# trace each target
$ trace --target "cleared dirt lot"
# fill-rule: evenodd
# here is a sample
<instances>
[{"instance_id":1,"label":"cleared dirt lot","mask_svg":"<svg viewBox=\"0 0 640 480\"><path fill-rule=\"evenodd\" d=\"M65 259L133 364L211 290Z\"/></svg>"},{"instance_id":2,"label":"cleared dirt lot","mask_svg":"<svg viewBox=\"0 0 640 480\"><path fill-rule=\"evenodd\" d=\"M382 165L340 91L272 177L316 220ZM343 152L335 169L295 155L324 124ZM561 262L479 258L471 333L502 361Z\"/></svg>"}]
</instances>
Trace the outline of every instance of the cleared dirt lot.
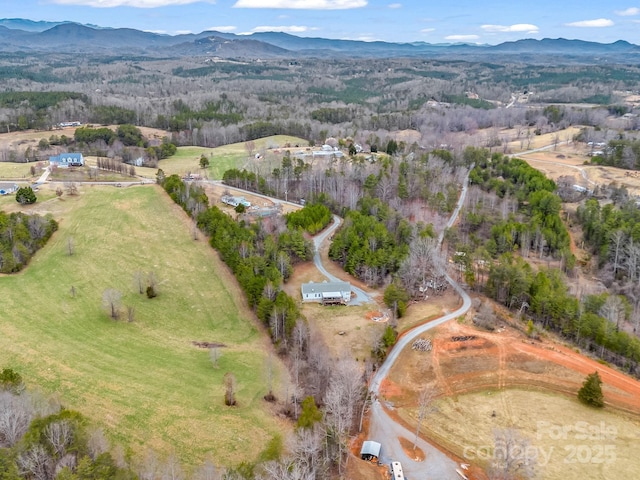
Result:
<instances>
[{"instance_id":1,"label":"cleared dirt lot","mask_svg":"<svg viewBox=\"0 0 640 480\"><path fill-rule=\"evenodd\" d=\"M418 392L424 387L436 389L440 396L435 403L438 410L423 423L424 434L458 457L480 467L487 467L488 459L471 453L493 446L493 428L515 428L533 441L534 447L553 451L539 478L567 478L566 473L571 472L570 478L621 478L622 473L640 467L640 459L633 457L634 441L640 438L640 382L584 356L551 339L532 341L507 325L493 333L478 330L471 326L452 321L423 336L431 340L433 347L431 352L419 352L407 349L393 368L381 392L392 406L391 414L415 429ZM601 421L615 428L618 436L604 440L578 443L575 434L558 442L540 429L574 427L580 421L599 426ZM597 370L601 374L607 407L601 412L585 407L576 400L576 394L586 375ZM613 444L606 449L616 451L615 464L598 464L598 448ZM565 461L576 461L567 468ZM579 446L581 458L575 457ZM479 472L475 478L484 478Z\"/></svg>"}]
</instances>

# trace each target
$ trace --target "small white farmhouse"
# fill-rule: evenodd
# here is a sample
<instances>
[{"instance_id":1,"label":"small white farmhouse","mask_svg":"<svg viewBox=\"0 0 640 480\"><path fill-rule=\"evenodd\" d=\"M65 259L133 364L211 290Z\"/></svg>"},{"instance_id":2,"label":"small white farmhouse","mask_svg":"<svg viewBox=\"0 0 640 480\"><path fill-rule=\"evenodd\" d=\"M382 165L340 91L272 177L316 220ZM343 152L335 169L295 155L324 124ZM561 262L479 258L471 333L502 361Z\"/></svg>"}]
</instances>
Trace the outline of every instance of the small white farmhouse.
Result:
<instances>
[{"instance_id":1,"label":"small white farmhouse","mask_svg":"<svg viewBox=\"0 0 640 480\"><path fill-rule=\"evenodd\" d=\"M351 296L351 287L349 282L325 282L320 283L310 282L301 285L302 298L304 302L318 302L324 304L345 304L349 303Z\"/></svg>"}]
</instances>

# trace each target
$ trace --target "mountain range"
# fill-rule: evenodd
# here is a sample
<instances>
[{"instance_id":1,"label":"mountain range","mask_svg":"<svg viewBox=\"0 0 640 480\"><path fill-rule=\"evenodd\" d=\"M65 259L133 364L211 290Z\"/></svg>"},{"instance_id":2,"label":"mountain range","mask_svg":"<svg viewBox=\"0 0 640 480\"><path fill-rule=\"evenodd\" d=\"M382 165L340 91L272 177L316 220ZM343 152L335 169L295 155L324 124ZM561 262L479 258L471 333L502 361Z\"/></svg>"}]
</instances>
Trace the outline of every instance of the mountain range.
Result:
<instances>
[{"instance_id":1,"label":"mountain range","mask_svg":"<svg viewBox=\"0 0 640 480\"><path fill-rule=\"evenodd\" d=\"M494 45L406 43L376 42L301 37L279 32L265 32L242 35L207 30L198 34L169 35L124 28L106 28L69 22L36 22L24 19L0 19L0 52L44 53L48 52L123 55L129 54L165 57L206 56L224 58L279 58L288 59L340 57L367 58L412 57L436 58L452 60L503 61L533 63L640 63L640 46L623 41L606 44L579 40L557 39L526 39Z\"/></svg>"}]
</instances>

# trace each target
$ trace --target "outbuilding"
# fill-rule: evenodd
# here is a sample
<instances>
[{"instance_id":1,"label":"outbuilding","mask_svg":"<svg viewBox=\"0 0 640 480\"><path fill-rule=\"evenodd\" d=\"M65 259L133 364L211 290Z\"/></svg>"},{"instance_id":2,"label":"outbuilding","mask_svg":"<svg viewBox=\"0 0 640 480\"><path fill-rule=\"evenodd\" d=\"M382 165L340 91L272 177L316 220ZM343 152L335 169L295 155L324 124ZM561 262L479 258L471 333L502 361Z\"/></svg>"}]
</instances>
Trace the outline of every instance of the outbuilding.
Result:
<instances>
[{"instance_id":1,"label":"outbuilding","mask_svg":"<svg viewBox=\"0 0 640 480\"><path fill-rule=\"evenodd\" d=\"M18 188L19 188L17 184L13 183L0 183L0 195L9 195L14 193L17 192Z\"/></svg>"},{"instance_id":2,"label":"outbuilding","mask_svg":"<svg viewBox=\"0 0 640 480\"><path fill-rule=\"evenodd\" d=\"M377 462L380 455L381 445L380 443L373 441L368 440L364 441L360 453L361 459L368 461Z\"/></svg>"}]
</instances>

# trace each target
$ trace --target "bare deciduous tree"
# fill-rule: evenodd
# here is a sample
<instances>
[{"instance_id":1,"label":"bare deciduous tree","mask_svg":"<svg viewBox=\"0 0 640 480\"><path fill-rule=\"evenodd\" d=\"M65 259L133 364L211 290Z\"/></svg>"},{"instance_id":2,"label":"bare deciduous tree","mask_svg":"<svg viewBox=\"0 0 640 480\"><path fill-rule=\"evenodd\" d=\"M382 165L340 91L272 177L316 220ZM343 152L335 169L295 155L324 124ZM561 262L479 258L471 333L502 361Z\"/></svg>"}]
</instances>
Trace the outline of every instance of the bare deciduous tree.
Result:
<instances>
[{"instance_id":1,"label":"bare deciduous tree","mask_svg":"<svg viewBox=\"0 0 640 480\"><path fill-rule=\"evenodd\" d=\"M204 464L199 468L197 470L194 475L195 480L220 480L222 472L217 469L214 463L210 460L206 460Z\"/></svg>"},{"instance_id":2,"label":"bare deciduous tree","mask_svg":"<svg viewBox=\"0 0 640 480\"><path fill-rule=\"evenodd\" d=\"M410 253L402 263L399 271L399 275L405 288L413 298L422 295L426 295L430 289L437 292L441 290L447 283L445 279L446 271L446 261L438 246L437 241L431 238L416 237L411 243L409 249Z\"/></svg>"},{"instance_id":3,"label":"bare deciduous tree","mask_svg":"<svg viewBox=\"0 0 640 480\"><path fill-rule=\"evenodd\" d=\"M214 346L209 349L209 354L213 367L217 369L219 366L218 364L220 356L220 347L216 346Z\"/></svg>"},{"instance_id":4,"label":"bare deciduous tree","mask_svg":"<svg viewBox=\"0 0 640 480\"><path fill-rule=\"evenodd\" d=\"M616 330L619 330L620 326L620 322L624 320L626 315L624 303L619 295L609 295L600 310L600 315L616 326Z\"/></svg>"},{"instance_id":5,"label":"bare deciduous tree","mask_svg":"<svg viewBox=\"0 0 640 480\"><path fill-rule=\"evenodd\" d=\"M30 397L26 394L16 395L8 391L0 391L0 447L13 447L22 437L28 428L33 416L33 408Z\"/></svg>"},{"instance_id":6,"label":"bare deciduous tree","mask_svg":"<svg viewBox=\"0 0 640 480\"><path fill-rule=\"evenodd\" d=\"M161 467L162 471L161 480L183 480L186 478L179 461L175 454L171 453L169 456L163 466Z\"/></svg>"},{"instance_id":7,"label":"bare deciduous tree","mask_svg":"<svg viewBox=\"0 0 640 480\"><path fill-rule=\"evenodd\" d=\"M23 452L18 456L16 461L20 474L31 478L35 480L51 480L53 477L53 463L51 458L45 447L38 443L36 443L27 450Z\"/></svg>"},{"instance_id":8,"label":"bare deciduous tree","mask_svg":"<svg viewBox=\"0 0 640 480\"><path fill-rule=\"evenodd\" d=\"M225 404L228 406L235 406L237 402L235 397L236 389L236 378L234 374L228 371L224 376L225 394Z\"/></svg>"},{"instance_id":9,"label":"bare deciduous tree","mask_svg":"<svg viewBox=\"0 0 640 480\"><path fill-rule=\"evenodd\" d=\"M65 182L64 185L68 195L73 196L78 195L78 187L77 183L73 182Z\"/></svg>"},{"instance_id":10,"label":"bare deciduous tree","mask_svg":"<svg viewBox=\"0 0 640 480\"><path fill-rule=\"evenodd\" d=\"M531 448L529 440L524 437L515 429L498 429L494 431L494 453L491 464L490 471L491 478L495 480L503 480L530 479L535 477L535 472L537 464L537 449Z\"/></svg>"},{"instance_id":11,"label":"bare deciduous tree","mask_svg":"<svg viewBox=\"0 0 640 480\"><path fill-rule=\"evenodd\" d=\"M74 430L72 424L65 420L49 423L45 429L45 436L48 442L51 446L53 452L56 458L61 459L66 453L74 438Z\"/></svg>"},{"instance_id":12,"label":"bare deciduous tree","mask_svg":"<svg viewBox=\"0 0 640 480\"><path fill-rule=\"evenodd\" d=\"M121 292L115 289L108 289L103 292L103 304L108 311L111 318L115 320L119 318L120 314L121 300L122 296Z\"/></svg>"},{"instance_id":13,"label":"bare deciduous tree","mask_svg":"<svg viewBox=\"0 0 640 480\"><path fill-rule=\"evenodd\" d=\"M429 388L425 387L421 392L418 401L417 424L415 437L414 444L414 449L416 449L420 431L424 418L431 413L435 411L433 403L434 398L435 400L436 392L433 388Z\"/></svg>"},{"instance_id":14,"label":"bare deciduous tree","mask_svg":"<svg viewBox=\"0 0 640 480\"><path fill-rule=\"evenodd\" d=\"M138 290L139 294L144 294L145 292L145 277L143 272L141 271L136 271L134 274L134 282L135 286Z\"/></svg>"},{"instance_id":15,"label":"bare deciduous tree","mask_svg":"<svg viewBox=\"0 0 640 480\"><path fill-rule=\"evenodd\" d=\"M325 397L325 423L327 427L328 433L336 447L335 459L341 472L343 460L348 447L347 443L349 434L355 423L364 392L364 385L359 366L353 359L345 357L337 361L332 374L330 384Z\"/></svg>"},{"instance_id":16,"label":"bare deciduous tree","mask_svg":"<svg viewBox=\"0 0 640 480\"><path fill-rule=\"evenodd\" d=\"M136 468L136 472L141 480L156 480L159 468L157 456L154 451L150 449L146 451L146 452L143 458L140 458L137 462Z\"/></svg>"},{"instance_id":17,"label":"bare deciduous tree","mask_svg":"<svg viewBox=\"0 0 640 480\"><path fill-rule=\"evenodd\" d=\"M109 451L110 445L101 428L94 428L89 432L87 442L87 446L88 452L91 458L95 461L98 456Z\"/></svg>"}]
</instances>

